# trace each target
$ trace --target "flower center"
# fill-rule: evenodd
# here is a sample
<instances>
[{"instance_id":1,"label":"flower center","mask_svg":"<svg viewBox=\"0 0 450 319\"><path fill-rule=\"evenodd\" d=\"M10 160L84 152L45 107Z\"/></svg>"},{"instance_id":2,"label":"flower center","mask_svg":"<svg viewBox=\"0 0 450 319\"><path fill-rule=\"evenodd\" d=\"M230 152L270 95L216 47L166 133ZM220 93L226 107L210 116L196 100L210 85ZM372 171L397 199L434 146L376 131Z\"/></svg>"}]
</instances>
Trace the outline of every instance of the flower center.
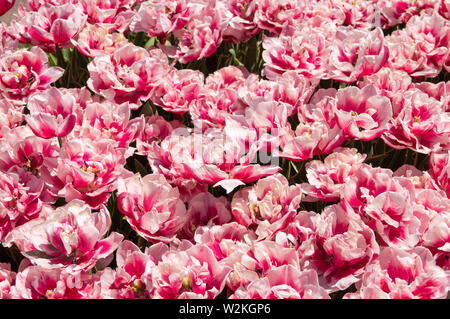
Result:
<instances>
[{"instance_id":1,"label":"flower center","mask_svg":"<svg viewBox=\"0 0 450 319\"><path fill-rule=\"evenodd\" d=\"M45 297L48 299L54 299L54 291L50 289L49 288L46 292Z\"/></svg>"},{"instance_id":2,"label":"flower center","mask_svg":"<svg viewBox=\"0 0 450 319\"><path fill-rule=\"evenodd\" d=\"M182 287L183 287L185 291L192 291L192 276L193 275L189 274L185 276L182 281Z\"/></svg>"},{"instance_id":3,"label":"flower center","mask_svg":"<svg viewBox=\"0 0 450 319\"><path fill-rule=\"evenodd\" d=\"M144 285L140 279L135 279L132 284L132 289L135 294L138 294L142 292L144 288Z\"/></svg>"}]
</instances>

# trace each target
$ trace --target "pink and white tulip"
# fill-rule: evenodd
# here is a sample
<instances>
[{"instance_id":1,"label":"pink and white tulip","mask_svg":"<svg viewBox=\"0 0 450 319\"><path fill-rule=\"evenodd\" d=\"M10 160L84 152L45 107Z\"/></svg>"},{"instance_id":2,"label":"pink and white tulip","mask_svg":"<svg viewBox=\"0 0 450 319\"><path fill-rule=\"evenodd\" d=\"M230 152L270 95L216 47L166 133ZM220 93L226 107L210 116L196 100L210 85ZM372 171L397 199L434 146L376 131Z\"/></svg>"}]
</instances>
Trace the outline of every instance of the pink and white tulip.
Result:
<instances>
[{"instance_id":1,"label":"pink and white tulip","mask_svg":"<svg viewBox=\"0 0 450 319\"><path fill-rule=\"evenodd\" d=\"M169 251L162 255L160 260L152 273L153 284L155 291L154 298L175 299L183 299L214 298L218 296L224 288L227 277L231 270L231 268L218 262L210 249L204 245L195 245L185 250L177 251Z\"/></svg>"},{"instance_id":2,"label":"pink and white tulip","mask_svg":"<svg viewBox=\"0 0 450 319\"><path fill-rule=\"evenodd\" d=\"M62 76L65 71L59 67L49 67L48 58L44 51L38 47L33 47L29 50L21 49L13 52L9 52L0 56L0 88L3 94L9 98L21 101L27 101L28 97L34 92L43 91Z\"/></svg>"},{"instance_id":3,"label":"pink and white tulip","mask_svg":"<svg viewBox=\"0 0 450 319\"><path fill-rule=\"evenodd\" d=\"M150 241L172 241L176 239L176 233L183 228L189 219L184 203L180 200L178 189L171 186L161 174L150 174L143 177L137 175L124 179L119 179L118 184L118 205L119 209L126 217L132 228L142 237Z\"/></svg>"},{"instance_id":4,"label":"pink and white tulip","mask_svg":"<svg viewBox=\"0 0 450 319\"><path fill-rule=\"evenodd\" d=\"M36 93L29 97L27 107L31 114L25 116L25 119L28 125L36 136L48 139L55 137L66 137L73 129L76 122L76 116L73 112L75 102L75 98L70 94L64 94L58 89L52 87L43 92Z\"/></svg>"},{"instance_id":5,"label":"pink and white tulip","mask_svg":"<svg viewBox=\"0 0 450 319\"><path fill-rule=\"evenodd\" d=\"M19 35L19 40L22 42L40 46L48 51L54 51L56 46L63 48L68 48L72 47L71 39L75 38L85 25L87 18L80 4L67 3L55 6L46 4L40 7L36 12L28 11L22 6L19 10L20 18L13 22L13 27Z\"/></svg>"},{"instance_id":6,"label":"pink and white tulip","mask_svg":"<svg viewBox=\"0 0 450 319\"><path fill-rule=\"evenodd\" d=\"M266 277L256 280L251 283L244 289L240 288L229 298L233 299L330 299L330 298L325 289L320 286L316 272L312 270L301 271L290 265L286 265L273 269L268 272Z\"/></svg>"},{"instance_id":7,"label":"pink and white tulip","mask_svg":"<svg viewBox=\"0 0 450 319\"><path fill-rule=\"evenodd\" d=\"M145 101L150 97L153 89L158 83L163 75L167 72L168 66L167 62L151 55L148 51L143 48L135 46L132 44L127 44L116 50L111 56L107 55L96 56L87 66L91 76L87 83L89 88L107 99L119 104L126 102L133 104L132 109L136 109L140 107L141 100Z\"/></svg>"},{"instance_id":8,"label":"pink and white tulip","mask_svg":"<svg viewBox=\"0 0 450 319\"><path fill-rule=\"evenodd\" d=\"M14 243L25 256L34 264L42 267L59 269L66 268L72 271L89 270L106 258L112 258L112 254L123 239L123 235L113 232L105 238L111 224L111 218L105 206L101 207L99 212L93 213L88 205L79 200L74 200L63 206L48 212L33 220L15 228L8 236L7 241L9 245Z\"/></svg>"}]
</instances>

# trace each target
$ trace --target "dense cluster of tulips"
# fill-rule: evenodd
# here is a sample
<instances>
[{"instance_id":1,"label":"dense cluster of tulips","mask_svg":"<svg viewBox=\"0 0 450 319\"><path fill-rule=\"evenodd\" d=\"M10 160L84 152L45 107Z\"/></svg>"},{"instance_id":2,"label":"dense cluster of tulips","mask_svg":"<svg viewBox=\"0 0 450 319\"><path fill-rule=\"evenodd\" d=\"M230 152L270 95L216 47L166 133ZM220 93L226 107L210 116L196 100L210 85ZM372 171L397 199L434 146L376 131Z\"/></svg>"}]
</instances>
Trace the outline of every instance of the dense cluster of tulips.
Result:
<instances>
[{"instance_id":1,"label":"dense cluster of tulips","mask_svg":"<svg viewBox=\"0 0 450 319\"><path fill-rule=\"evenodd\" d=\"M27 0L9 24L0 22L0 298L229 298L233 299L316 298L448 298L450 278L450 0ZM15 0L0 0L0 16L13 7Z\"/></svg>"}]
</instances>

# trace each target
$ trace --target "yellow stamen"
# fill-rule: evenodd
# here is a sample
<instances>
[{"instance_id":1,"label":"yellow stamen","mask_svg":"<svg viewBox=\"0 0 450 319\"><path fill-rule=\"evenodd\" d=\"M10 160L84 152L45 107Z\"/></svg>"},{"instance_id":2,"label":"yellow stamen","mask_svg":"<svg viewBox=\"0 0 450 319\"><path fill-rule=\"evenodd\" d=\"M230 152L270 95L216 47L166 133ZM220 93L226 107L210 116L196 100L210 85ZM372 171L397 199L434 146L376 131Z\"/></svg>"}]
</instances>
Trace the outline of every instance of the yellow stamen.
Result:
<instances>
[{"instance_id":1,"label":"yellow stamen","mask_svg":"<svg viewBox=\"0 0 450 319\"><path fill-rule=\"evenodd\" d=\"M256 203L252 203L251 205L251 209L254 214L257 218L261 218L260 208L259 207Z\"/></svg>"},{"instance_id":2,"label":"yellow stamen","mask_svg":"<svg viewBox=\"0 0 450 319\"><path fill-rule=\"evenodd\" d=\"M50 289L46 291L45 297L48 299L54 299L54 295L53 297L54 293L53 290Z\"/></svg>"},{"instance_id":3,"label":"yellow stamen","mask_svg":"<svg viewBox=\"0 0 450 319\"><path fill-rule=\"evenodd\" d=\"M189 274L185 276L182 281L182 285L185 291L191 291L192 289L192 276Z\"/></svg>"},{"instance_id":4,"label":"yellow stamen","mask_svg":"<svg viewBox=\"0 0 450 319\"><path fill-rule=\"evenodd\" d=\"M138 293L142 291L144 287L143 286L143 282L142 284L141 280L137 279L133 281L132 286L132 290L136 293Z\"/></svg>"},{"instance_id":5,"label":"yellow stamen","mask_svg":"<svg viewBox=\"0 0 450 319\"><path fill-rule=\"evenodd\" d=\"M95 174L96 174L101 170L98 168L89 168L89 171Z\"/></svg>"}]
</instances>

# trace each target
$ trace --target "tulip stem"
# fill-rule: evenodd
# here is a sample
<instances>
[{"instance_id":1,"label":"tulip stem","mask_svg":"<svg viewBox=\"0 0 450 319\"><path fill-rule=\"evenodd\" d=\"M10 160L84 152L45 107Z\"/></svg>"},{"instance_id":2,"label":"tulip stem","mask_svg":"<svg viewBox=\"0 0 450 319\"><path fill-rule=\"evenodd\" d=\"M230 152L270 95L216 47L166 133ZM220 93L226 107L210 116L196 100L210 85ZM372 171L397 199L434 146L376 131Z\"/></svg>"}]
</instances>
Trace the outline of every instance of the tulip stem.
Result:
<instances>
[{"instance_id":1,"label":"tulip stem","mask_svg":"<svg viewBox=\"0 0 450 319\"><path fill-rule=\"evenodd\" d=\"M305 164L305 161L302 161L300 164L300 168L299 168L291 161L289 161L289 172L290 170L290 166L292 165L296 173L292 176L291 177L289 173L288 180L294 180L302 171Z\"/></svg>"},{"instance_id":2,"label":"tulip stem","mask_svg":"<svg viewBox=\"0 0 450 319\"><path fill-rule=\"evenodd\" d=\"M290 179L291 171L291 163L289 160L288 165L287 178Z\"/></svg>"},{"instance_id":3,"label":"tulip stem","mask_svg":"<svg viewBox=\"0 0 450 319\"><path fill-rule=\"evenodd\" d=\"M414 167L418 168L417 167L418 163L418 159L419 153L417 152L415 152L414 161Z\"/></svg>"},{"instance_id":4,"label":"tulip stem","mask_svg":"<svg viewBox=\"0 0 450 319\"><path fill-rule=\"evenodd\" d=\"M138 239L138 247L143 250L146 246L146 242L145 244L146 240L143 237L139 236Z\"/></svg>"},{"instance_id":5,"label":"tulip stem","mask_svg":"<svg viewBox=\"0 0 450 319\"><path fill-rule=\"evenodd\" d=\"M55 46L55 51L58 63L59 66L65 68L65 64L63 55L61 49L57 43Z\"/></svg>"},{"instance_id":6,"label":"tulip stem","mask_svg":"<svg viewBox=\"0 0 450 319\"><path fill-rule=\"evenodd\" d=\"M299 173L299 171L295 164L292 163L292 161L289 161L290 165L292 165L294 169L297 174Z\"/></svg>"}]
</instances>

